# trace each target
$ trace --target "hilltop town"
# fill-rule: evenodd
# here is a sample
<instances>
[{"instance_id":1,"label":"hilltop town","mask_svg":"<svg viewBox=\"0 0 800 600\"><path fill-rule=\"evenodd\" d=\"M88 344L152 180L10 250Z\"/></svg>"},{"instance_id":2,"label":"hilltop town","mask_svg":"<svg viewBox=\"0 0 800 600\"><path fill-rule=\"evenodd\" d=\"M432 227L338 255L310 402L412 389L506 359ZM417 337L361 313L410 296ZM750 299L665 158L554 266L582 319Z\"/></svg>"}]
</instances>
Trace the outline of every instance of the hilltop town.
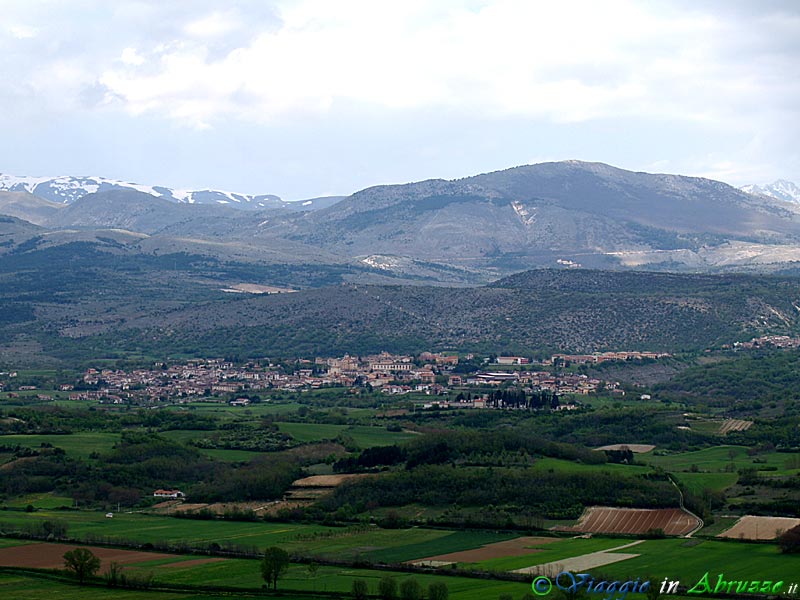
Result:
<instances>
[{"instance_id":1,"label":"hilltop town","mask_svg":"<svg viewBox=\"0 0 800 600\"><path fill-rule=\"evenodd\" d=\"M333 387L366 389L390 395L419 394L434 396L457 394L462 398L469 397L475 407L493 405L488 394L477 393L488 388L512 387L529 392L547 392L558 396L591 394L601 390L612 395L625 395L618 382L601 379L567 369L571 365L590 365L613 361L637 361L664 358L669 354L624 351L579 355L556 354L537 364L527 357L509 356L477 358L472 354L461 355L426 352L413 356L384 352L375 355L291 360L285 361L256 360L240 364L222 359L199 359L176 363L159 362L150 367L129 370L88 368L77 381L59 383L59 392L69 392L69 400L92 400L104 403L150 405L167 402L180 403L200 398L243 406L273 392L298 392ZM13 384L13 373L5 373L0 391L5 388L13 399L15 392L36 390L35 386ZM47 400L47 394L40 392L41 400Z\"/></svg>"}]
</instances>

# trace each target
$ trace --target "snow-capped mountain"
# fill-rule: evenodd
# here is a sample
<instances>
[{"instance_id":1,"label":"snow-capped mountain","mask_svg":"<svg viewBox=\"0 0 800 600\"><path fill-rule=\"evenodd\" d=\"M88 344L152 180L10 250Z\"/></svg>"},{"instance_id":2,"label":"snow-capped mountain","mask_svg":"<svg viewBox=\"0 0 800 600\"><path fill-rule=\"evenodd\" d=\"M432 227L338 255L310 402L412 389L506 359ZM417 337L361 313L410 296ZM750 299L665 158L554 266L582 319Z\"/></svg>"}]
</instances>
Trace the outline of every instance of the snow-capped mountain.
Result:
<instances>
[{"instance_id":1,"label":"snow-capped mountain","mask_svg":"<svg viewBox=\"0 0 800 600\"><path fill-rule=\"evenodd\" d=\"M800 188L794 183L790 181L780 179L770 184L762 185L747 185L740 188L745 192L753 194L769 196L781 200L800 203Z\"/></svg>"},{"instance_id":2,"label":"snow-capped mountain","mask_svg":"<svg viewBox=\"0 0 800 600\"><path fill-rule=\"evenodd\" d=\"M329 206L340 198L320 198L296 202L288 202L275 195L250 195L218 190L189 190L175 189L154 185L144 185L94 176L77 177L73 176L42 177L17 176L6 174L0 174L0 191L25 191L44 199L65 204L70 204L87 194L122 189L132 189L174 202L194 204L218 204L246 210L278 209L284 208L296 211L309 211Z\"/></svg>"}]
</instances>

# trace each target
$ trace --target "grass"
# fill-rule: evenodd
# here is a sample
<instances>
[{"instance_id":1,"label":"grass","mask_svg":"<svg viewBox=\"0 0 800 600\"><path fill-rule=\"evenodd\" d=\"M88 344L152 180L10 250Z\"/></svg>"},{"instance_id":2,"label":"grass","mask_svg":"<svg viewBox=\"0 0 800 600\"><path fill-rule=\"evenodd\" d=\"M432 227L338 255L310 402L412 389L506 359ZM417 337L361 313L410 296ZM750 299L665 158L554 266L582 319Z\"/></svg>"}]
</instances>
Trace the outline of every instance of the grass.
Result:
<instances>
[{"instance_id":1,"label":"grass","mask_svg":"<svg viewBox=\"0 0 800 600\"><path fill-rule=\"evenodd\" d=\"M80 586L75 583L39 578L21 573L7 573L0 573L0 597L16 600L40 600L44 598L52 598L60 600L230 600L231 595L219 595L189 592L171 592L132 590L123 590L104 587L96 587ZM308 600L309 596L303 595L288 596L293 600Z\"/></svg>"},{"instance_id":2,"label":"grass","mask_svg":"<svg viewBox=\"0 0 800 600\"><path fill-rule=\"evenodd\" d=\"M552 470L565 473L577 473L605 471L631 475L631 476L641 474L652 472L652 468L649 466L608 463L597 465L584 464L566 460L553 458L541 458L536 461L533 466L533 470L547 471Z\"/></svg>"},{"instance_id":3,"label":"grass","mask_svg":"<svg viewBox=\"0 0 800 600\"><path fill-rule=\"evenodd\" d=\"M63 507L69 507L73 505L73 499L69 497L57 496L51 493L41 493L37 494L30 494L23 496L4 502L2 505L13 508L24 508L31 504L34 508L46 509L51 509Z\"/></svg>"},{"instance_id":4,"label":"grass","mask_svg":"<svg viewBox=\"0 0 800 600\"><path fill-rule=\"evenodd\" d=\"M8 511L0 514L0 522L22 527L26 523L51 519L63 520L69 524L68 536L79 539L88 535L109 539L121 539L139 542L182 541L198 544L225 543L262 547L278 545L291 552L332 557L361 557L376 561L403 561L425 557L433 554L471 549L489 543L515 537L507 534L415 528L392 530L384 530L376 527L368 531L313 525L255 522L205 521L131 513L115 513L114 519L106 519L103 512L76 511L41 511L26 513Z\"/></svg>"},{"instance_id":5,"label":"grass","mask_svg":"<svg viewBox=\"0 0 800 600\"><path fill-rule=\"evenodd\" d=\"M168 406L167 410L183 411L187 410L203 414L210 414L230 420L253 420L265 415L281 415L294 412L301 406L299 403L291 402L278 403L266 402L251 404L246 407L235 407L223 402L213 401L215 402L194 402Z\"/></svg>"},{"instance_id":6,"label":"grass","mask_svg":"<svg viewBox=\"0 0 800 600\"><path fill-rule=\"evenodd\" d=\"M249 461L263 453L254 451L233 449L213 449L197 448L197 450L206 456L227 462L244 462ZM159 435L172 441L181 443L188 444L193 440L207 437L211 432L203 430L168 430L159 432Z\"/></svg>"},{"instance_id":7,"label":"grass","mask_svg":"<svg viewBox=\"0 0 800 600\"><path fill-rule=\"evenodd\" d=\"M390 445L403 442L414 437L414 434L406 432L390 432L381 427L340 425L336 424L302 423L282 422L278 424L280 430L290 435L299 442L305 443L326 440L333 440L340 434L349 435L360 448Z\"/></svg>"},{"instance_id":8,"label":"grass","mask_svg":"<svg viewBox=\"0 0 800 600\"><path fill-rule=\"evenodd\" d=\"M18 600L40 600L44 598L58 598L58 600L149 600L187 600L196 596L190 594L163 593L139 591L115 590L99 587L88 587L56 581L41 579L22 574L0 573L0 597ZM206 600L211 600L210 596L205 596Z\"/></svg>"},{"instance_id":9,"label":"grass","mask_svg":"<svg viewBox=\"0 0 800 600\"><path fill-rule=\"evenodd\" d=\"M715 517L714 522L703 527L697 535L713 537L730 528L738 521L739 517L733 516L728 517Z\"/></svg>"},{"instance_id":10,"label":"grass","mask_svg":"<svg viewBox=\"0 0 800 600\"><path fill-rule=\"evenodd\" d=\"M109 452L114 444L120 440L120 433L94 432L81 432L62 435L50 434L16 434L0 436L0 444L10 446L18 445L35 449L41 447L42 443L48 443L55 447L62 448L68 455L85 459L94 452L103 453Z\"/></svg>"},{"instance_id":11,"label":"grass","mask_svg":"<svg viewBox=\"0 0 800 600\"><path fill-rule=\"evenodd\" d=\"M14 525L22 525L33 520L59 519L69 524L68 535L77 539L88 535L103 538L132 540L137 542L184 541L197 544L216 542L258 546L285 545L301 534L306 535L332 529L324 526L220 521L202 521L124 512L116 513L113 519L107 519L104 512L84 511L43 511L31 513L10 512L0 513L0 521Z\"/></svg>"},{"instance_id":12,"label":"grass","mask_svg":"<svg viewBox=\"0 0 800 600\"><path fill-rule=\"evenodd\" d=\"M746 447L723 445L692 452L686 452L661 456L648 453L641 456L641 461L652 465L661 467L670 472L690 472L694 465L700 472L715 473L734 472L739 470L751 468L762 471L764 475L786 475L800 473L800 468L786 468L789 460L795 457L798 453L787 453L771 452L748 456ZM763 471L764 467L776 468L776 470Z\"/></svg>"},{"instance_id":13,"label":"grass","mask_svg":"<svg viewBox=\"0 0 800 600\"><path fill-rule=\"evenodd\" d=\"M406 545L367 553L366 555L373 560L389 562L401 562L470 549L478 548L484 545L514 538L518 536L514 534L489 533L480 531L460 531L450 532L446 531L416 530L420 538L416 543L409 539ZM391 536L394 532L386 531L386 535ZM435 537L431 533L442 534Z\"/></svg>"},{"instance_id":14,"label":"grass","mask_svg":"<svg viewBox=\"0 0 800 600\"><path fill-rule=\"evenodd\" d=\"M635 576L644 577L652 575L660 579L668 576L671 580L680 579L682 584L692 586L707 572L714 582L720 573L724 573L726 579L738 579L798 581L798 556L781 554L776 545L746 543L735 541L728 542L707 540L664 539L647 541L625 551L641 556L593 570L612 577Z\"/></svg>"},{"instance_id":15,"label":"grass","mask_svg":"<svg viewBox=\"0 0 800 600\"><path fill-rule=\"evenodd\" d=\"M700 495L706 489L723 491L737 482L738 478L738 473L700 473L702 472L694 473L679 472L674 474L675 479L690 492Z\"/></svg>"},{"instance_id":16,"label":"grass","mask_svg":"<svg viewBox=\"0 0 800 600\"><path fill-rule=\"evenodd\" d=\"M451 600L483 600L497 598L500 594L509 593L516 598L522 596L529 588L529 584L475 579L440 575L412 574L341 567L320 566L315 576L311 577L306 565L291 565L286 574L279 580L278 589L336 592L349 594L354 578L366 580L371 593L376 593L379 580L386 575L394 576L399 583L408 578L414 578L426 589L431 582L443 582L448 586ZM256 560L230 559L224 561L182 568L179 564L156 570L156 580L165 582L216 585L231 585L251 588L260 586L262 582Z\"/></svg>"},{"instance_id":17,"label":"grass","mask_svg":"<svg viewBox=\"0 0 800 600\"><path fill-rule=\"evenodd\" d=\"M409 578L416 579L425 589L433 582L446 583L452 600L483 600L507 593L520 598L529 588L528 584L467 578L433 574L413 574L342 567L319 566L313 578L306 565L292 564L279 582L278 590L284 594L289 590L301 592L283 597L305 598L303 591L349 594L354 578L366 580L371 593L376 593L379 579L387 575L395 577L398 583ZM179 562L162 559L126 566L128 572L146 571L153 574L155 582L199 586L223 586L255 591L260 589L263 582L260 575L259 561L248 559L229 559L201 564L181 565L187 557L175 556ZM129 598L137 600L171 598L217 598L214 594L206 595L201 593L144 591L118 591L105 588L82 587L64 582L37 578L22 574L12 574L0 572L0 593L2 597L18 599L37 599L51 597L72 599L93 598Z\"/></svg>"},{"instance_id":18,"label":"grass","mask_svg":"<svg viewBox=\"0 0 800 600\"><path fill-rule=\"evenodd\" d=\"M198 448L198 451L211 458L226 462L247 462L261 455L262 453L254 451L231 449L208 449Z\"/></svg>"},{"instance_id":19,"label":"grass","mask_svg":"<svg viewBox=\"0 0 800 600\"><path fill-rule=\"evenodd\" d=\"M542 551L524 556L495 558L474 564L482 569L508 571L561 560L567 558L608 549L629 543L630 540L602 538L585 539L581 538L571 538L536 546Z\"/></svg>"}]
</instances>

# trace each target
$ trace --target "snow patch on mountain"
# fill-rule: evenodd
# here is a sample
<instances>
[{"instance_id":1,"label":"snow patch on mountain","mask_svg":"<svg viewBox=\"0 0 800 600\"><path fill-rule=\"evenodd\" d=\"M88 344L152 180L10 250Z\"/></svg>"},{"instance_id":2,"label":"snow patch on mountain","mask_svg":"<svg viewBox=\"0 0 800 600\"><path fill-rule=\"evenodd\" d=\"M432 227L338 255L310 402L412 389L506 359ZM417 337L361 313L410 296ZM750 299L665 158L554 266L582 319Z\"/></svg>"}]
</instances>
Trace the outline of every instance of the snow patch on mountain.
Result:
<instances>
[{"instance_id":1,"label":"snow patch on mountain","mask_svg":"<svg viewBox=\"0 0 800 600\"><path fill-rule=\"evenodd\" d=\"M296 211L309 211L327 207L341 198L320 198L303 201L290 202L272 194L251 195L222 190L207 189L203 190L176 189L155 185L145 185L97 176L69 176L47 177L18 176L0 173L0 191L24 191L57 203L70 204L87 194L122 189L131 189L171 201L180 203L197 204L221 204L246 210L285 209Z\"/></svg>"},{"instance_id":2,"label":"snow patch on mountain","mask_svg":"<svg viewBox=\"0 0 800 600\"><path fill-rule=\"evenodd\" d=\"M769 184L761 185L757 185L753 184L744 186L739 189L751 194L768 196L774 198L785 201L800 203L800 187L791 181L780 179Z\"/></svg>"}]
</instances>

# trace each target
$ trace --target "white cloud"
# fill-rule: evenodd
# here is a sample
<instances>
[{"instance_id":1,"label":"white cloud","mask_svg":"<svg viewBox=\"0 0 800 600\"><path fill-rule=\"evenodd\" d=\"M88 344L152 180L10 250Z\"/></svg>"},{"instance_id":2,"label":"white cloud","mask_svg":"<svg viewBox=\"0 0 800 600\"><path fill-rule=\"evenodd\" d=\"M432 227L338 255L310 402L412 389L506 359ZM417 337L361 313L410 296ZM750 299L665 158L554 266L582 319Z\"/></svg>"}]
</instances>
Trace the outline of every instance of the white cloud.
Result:
<instances>
[{"instance_id":1,"label":"white cloud","mask_svg":"<svg viewBox=\"0 0 800 600\"><path fill-rule=\"evenodd\" d=\"M137 49L129 47L123 50L120 58L123 63L127 65L136 66L142 65L145 61L144 57L138 54Z\"/></svg>"},{"instance_id":2,"label":"white cloud","mask_svg":"<svg viewBox=\"0 0 800 600\"><path fill-rule=\"evenodd\" d=\"M511 0L485 2L472 11L462 2L391 2L307 0L282 4L280 28L263 33L221 56L210 54L201 37L231 35L238 23L229 14L213 13L188 24L183 30L191 38L162 52L158 71L145 74L109 67L100 80L122 99L131 112L153 111L203 123L233 115L246 119L269 120L286 113L327 112L338 102L356 102L392 110L434 108L488 116L514 115L570 122L607 116L636 115L724 122L746 110L756 110L778 82L771 81L749 61L726 60L734 52L741 22L730 23L712 15L622 0L601 3L585 1L546 3Z\"/></svg>"},{"instance_id":3,"label":"white cloud","mask_svg":"<svg viewBox=\"0 0 800 600\"><path fill-rule=\"evenodd\" d=\"M19 24L8 26L8 30L12 36L18 39L30 39L36 37L38 34L38 29L30 26Z\"/></svg>"},{"instance_id":4,"label":"white cloud","mask_svg":"<svg viewBox=\"0 0 800 600\"><path fill-rule=\"evenodd\" d=\"M284 148L313 123L322 147L339 147L343 131L352 133L348 157L364 171L369 170L379 144L394 145L409 164L425 148L424 175L437 175L449 159L449 173L467 174L472 165L501 167L504 161L522 162L530 156L616 161L633 168L668 163L662 170L725 176L774 174L797 180L800 80L795 76L800 48L800 4L767 0L754 4L726 1L563 0L558 2L518 0L251 0L168 2L161 0L116 0L111 7L96 0L67 3L56 0L3 0L4 24L0 26L0 63L6 84L0 95L0 125L5 129L25 118L29 126L64 117L88 118L137 131L145 122L216 129L202 136L166 126L174 140L189 139L198 152L216 153L209 140L237 127L261 131L274 147ZM398 177L415 178L410 166ZM36 42L19 41L33 35Z\"/></svg>"},{"instance_id":5,"label":"white cloud","mask_svg":"<svg viewBox=\"0 0 800 600\"><path fill-rule=\"evenodd\" d=\"M195 37L203 38L223 36L234 32L238 30L242 27L242 23L239 17L232 13L228 13L216 11L204 17L190 22L184 26L183 31L190 36Z\"/></svg>"}]
</instances>

